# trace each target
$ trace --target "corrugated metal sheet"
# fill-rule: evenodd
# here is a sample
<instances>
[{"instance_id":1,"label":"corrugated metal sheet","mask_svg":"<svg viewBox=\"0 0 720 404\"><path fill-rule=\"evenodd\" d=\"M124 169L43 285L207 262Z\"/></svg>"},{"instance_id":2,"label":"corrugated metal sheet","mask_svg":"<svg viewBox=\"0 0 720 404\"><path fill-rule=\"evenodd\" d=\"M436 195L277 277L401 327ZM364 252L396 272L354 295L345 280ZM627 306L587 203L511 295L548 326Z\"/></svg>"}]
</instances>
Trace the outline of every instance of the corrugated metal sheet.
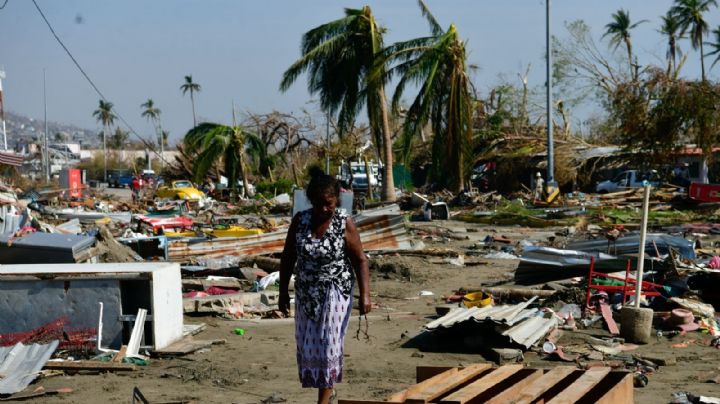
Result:
<instances>
[{"instance_id":1,"label":"corrugated metal sheet","mask_svg":"<svg viewBox=\"0 0 720 404\"><path fill-rule=\"evenodd\" d=\"M590 240L571 243L567 245L567 250L575 250L589 252L608 252L608 248L614 255L634 255L638 253L640 240L640 234L630 234L619 237L616 242L609 245L607 239ZM652 256L656 255L655 245L661 254L668 254L668 246L678 250L682 258L694 260L696 256L694 249L694 242L680 237L659 233L648 233L646 240L645 251Z\"/></svg>"},{"instance_id":2,"label":"corrugated metal sheet","mask_svg":"<svg viewBox=\"0 0 720 404\"><path fill-rule=\"evenodd\" d=\"M24 158L24 156L16 153L4 151L0 151L0 165L7 165L11 166L18 167L22 166Z\"/></svg>"},{"instance_id":3,"label":"corrugated metal sheet","mask_svg":"<svg viewBox=\"0 0 720 404\"><path fill-rule=\"evenodd\" d=\"M502 333L503 336L507 336L513 342L529 348L534 345L548 334L553 329L557 326L557 321L553 318L545 318L537 316L533 316L507 330Z\"/></svg>"},{"instance_id":4,"label":"corrugated metal sheet","mask_svg":"<svg viewBox=\"0 0 720 404\"><path fill-rule=\"evenodd\" d=\"M452 310L445 315L427 324L425 328L431 331L440 328L450 328L465 322L497 324L496 331L502 335L508 337L510 341L523 346L527 349L534 345L556 327L558 322L553 318L543 318L537 308L526 308L538 298L534 297L528 301L514 305L488 306L481 308L477 307L469 308L460 308Z\"/></svg>"},{"instance_id":5,"label":"corrugated metal sheet","mask_svg":"<svg viewBox=\"0 0 720 404\"><path fill-rule=\"evenodd\" d=\"M281 252L284 246L287 230L237 238L219 238L215 239L197 238L168 239L168 260L175 262L187 262L191 257L204 256L210 257L217 256L239 256L262 255ZM405 226L405 218L401 215L376 215L361 217L356 223L363 244L363 248L367 251L412 249L413 244Z\"/></svg>"},{"instance_id":6,"label":"corrugated metal sheet","mask_svg":"<svg viewBox=\"0 0 720 404\"><path fill-rule=\"evenodd\" d=\"M39 344L25 345L21 343L8 347L0 347L0 394L12 394L24 390L37 376L39 372L48 360L60 342L56 340L44 345Z\"/></svg>"},{"instance_id":7,"label":"corrugated metal sheet","mask_svg":"<svg viewBox=\"0 0 720 404\"><path fill-rule=\"evenodd\" d=\"M83 223L93 223L97 220L107 217L114 221L125 223L130 223L132 218L132 212L116 212L106 213L89 211L89 212L70 209L59 210L50 208L46 208L43 213L70 220L77 218Z\"/></svg>"},{"instance_id":8,"label":"corrugated metal sheet","mask_svg":"<svg viewBox=\"0 0 720 404\"><path fill-rule=\"evenodd\" d=\"M490 306L467 308L460 308L452 310L445 315L427 324L425 328L429 330L440 328L449 328L455 325L466 321L485 322L491 322L511 326L535 314L538 310L534 308L528 309L526 308L538 298L534 297L526 302L513 305Z\"/></svg>"}]
</instances>

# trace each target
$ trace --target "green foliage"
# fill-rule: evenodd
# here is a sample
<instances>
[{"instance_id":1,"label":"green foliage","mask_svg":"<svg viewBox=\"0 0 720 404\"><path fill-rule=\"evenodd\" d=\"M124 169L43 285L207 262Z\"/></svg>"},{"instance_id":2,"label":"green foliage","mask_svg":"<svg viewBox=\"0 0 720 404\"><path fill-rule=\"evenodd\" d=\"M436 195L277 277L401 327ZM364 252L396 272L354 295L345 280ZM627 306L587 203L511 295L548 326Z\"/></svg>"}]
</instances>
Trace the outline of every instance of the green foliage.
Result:
<instances>
[{"instance_id":1,"label":"green foliage","mask_svg":"<svg viewBox=\"0 0 720 404\"><path fill-rule=\"evenodd\" d=\"M274 182L266 181L260 182L255 185L256 190L258 194L261 194L266 197L272 197L284 193L292 194L293 189L294 185L292 181L288 179L280 179Z\"/></svg>"},{"instance_id":2,"label":"green foliage","mask_svg":"<svg viewBox=\"0 0 720 404\"><path fill-rule=\"evenodd\" d=\"M695 81L677 80L668 76L659 69L651 69L640 82L623 83L612 95L611 113L615 121L625 147L629 150L640 152L639 157L648 162L663 162L668 152L686 143L695 143L708 153L713 144L720 142L720 133L716 128L720 127L720 111L717 107L720 103L720 85L705 81Z\"/></svg>"},{"instance_id":3,"label":"green foliage","mask_svg":"<svg viewBox=\"0 0 720 404\"><path fill-rule=\"evenodd\" d=\"M379 108L378 87L382 82L370 80L369 73L376 61L376 55L383 47L382 35L386 30L377 25L370 8L366 6L361 9L346 8L344 17L319 26L305 33L302 39L301 51L303 56L295 62L284 72L280 87L280 91L286 91L303 72L308 72L308 91L314 95L319 95L321 109L331 115L337 114L338 124L338 131L341 136L350 130L363 104L367 104L371 127L378 124L374 120L378 117L371 107Z\"/></svg>"},{"instance_id":4,"label":"green foliage","mask_svg":"<svg viewBox=\"0 0 720 404\"><path fill-rule=\"evenodd\" d=\"M632 66L633 62L632 57L632 45L630 31L635 28L640 24L648 20L643 20L633 24L631 22L629 11L620 9L612 15L612 21L605 26L606 30L603 37L608 36L610 37L610 43L616 50L621 44L625 44L627 52L629 65Z\"/></svg>"},{"instance_id":5,"label":"green foliage","mask_svg":"<svg viewBox=\"0 0 720 404\"><path fill-rule=\"evenodd\" d=\"M257 140L256 135L239 126L229 126L213 123L201 123L189 131L184 138L184 147L197 153L194 169L194 180L199 183L203 181L210 168L217 162L222 161L225 175L228 179L231 189L236 190L238 178L245 180L245 166L247 147L251 138L254 144Z\"/></svg>"},{"instance_id":6,"label":"green foliage","mask_svg":"<svg viewBox=\"0 0 720 404\"><path fill-rule=\"evenodd\" d=\"M681 34L689 33L692 48L697 50L699 47L702 76L702 80L705 81L705 69L704 60L703 39L709 30L708 24L704 17L704 13L707 13L711 7L717 7L717 0L676 0L670 11L677 19L681 29Z\"/></svg>"},{"instance_id":7,"label":"green foliage","mask_svg":"<svg viewBox=\"0 0 720 404\"><path fill-rule=\"evenodd\" d=\"M129 132L125 131L121 128L117 127L113 135L109 136L107 139L107 146L112 149L123 149L128 141L129 137Z\"/></svg>"},{"instance_id":8,"label":"green foliage","mask_svg":"<svg viewBox=\"0 0 720 404\"><path fill-rule=\"evenodd\" d=\"M390 46L383 51L383 65L394 63L393 67L388 69L382 81L389 82L395 75L399 78L392 101L393 110L398 111L406 86L416 84L419 88L419 92L408 109L402 133L403 154L406 162L413 147L413 141L426 124L430 123L433 129L432 160L432 168L431 175L434 182L458 190L462 189L474 163L472 155L473 147L472 116L474 108L466 62L467 58L465 43L460 37L454 23L445 31L441 29L437 22L421 1L421 10L431 26L431 36L397 43Z\"/></svg>"}]
</instances>

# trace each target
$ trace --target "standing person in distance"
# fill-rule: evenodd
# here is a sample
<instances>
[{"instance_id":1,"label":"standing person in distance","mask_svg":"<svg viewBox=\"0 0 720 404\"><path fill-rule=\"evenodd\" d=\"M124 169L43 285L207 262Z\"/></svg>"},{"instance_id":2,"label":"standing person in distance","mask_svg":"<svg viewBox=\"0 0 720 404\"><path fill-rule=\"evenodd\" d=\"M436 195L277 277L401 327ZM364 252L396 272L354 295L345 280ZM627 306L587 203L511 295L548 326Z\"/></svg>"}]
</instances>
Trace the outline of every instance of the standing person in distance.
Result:
<instances>
[{"instance_id":1,"label":"standing person in distance","mask_svg":"<svg viewBox=\"0 0 720 404\"><path fill-rule=\"evenodd\" d=\"M353 221L344 210L337 207L339 198L340 186L336 179L323 173L321 169L315 167L310 170L311 179L305 191L313 208L297 213L293 219L288 232L281 260L279 307L286 315L291 307L288 289L291 273L295 272L295 329L299 377L303 388L318 388L318 404L329 404L335 395L334 385L342 381L344 339L352 309L352 293L354 281L357 276L360 295L359 309L361 314L367 314L371 309L368 260L364 254L358 231Z\"/></svg>"}]
</instances>

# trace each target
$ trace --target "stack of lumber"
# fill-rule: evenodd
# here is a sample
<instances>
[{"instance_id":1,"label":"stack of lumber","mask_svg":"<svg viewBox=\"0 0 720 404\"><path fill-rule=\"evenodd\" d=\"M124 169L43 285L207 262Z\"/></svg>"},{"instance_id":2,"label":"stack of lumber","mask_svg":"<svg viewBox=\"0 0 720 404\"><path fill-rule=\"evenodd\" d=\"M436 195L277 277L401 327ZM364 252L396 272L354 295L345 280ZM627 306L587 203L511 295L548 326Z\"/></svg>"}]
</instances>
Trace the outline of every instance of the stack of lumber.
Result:
<instances>
[{"instance_id":1,"label":"stack of lumber","mask_svg":"<svg viewBox=\"0 0 720 404\"><path fill-rule=\"evenodd\" d=\"M450 404L479 403L569 403L586 402L614 404L633 403L633 376L627 372L613 371L606 367L598 367L582 370L567 366L561 366L551 369L536 369L526 368L521 365L508 365L494 368L491 364L474 364L463 368L453 367L417 367L417 384L392 395L385 400L339 400L340 404L421 403L446 403Z\"/></svg>"}]
</instances>

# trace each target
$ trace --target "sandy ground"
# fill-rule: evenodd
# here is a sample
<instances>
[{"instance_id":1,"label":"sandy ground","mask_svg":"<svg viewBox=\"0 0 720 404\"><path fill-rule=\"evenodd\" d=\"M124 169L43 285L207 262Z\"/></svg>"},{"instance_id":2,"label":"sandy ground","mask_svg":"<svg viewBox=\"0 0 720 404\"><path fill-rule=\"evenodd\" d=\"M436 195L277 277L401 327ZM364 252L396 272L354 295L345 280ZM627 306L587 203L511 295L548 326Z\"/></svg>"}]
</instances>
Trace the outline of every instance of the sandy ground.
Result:
<instances>
[{"instance_id":1,"label":"sandy ground","mask_svg":"<svg viewBox=\"0 0 720 404\"><path fill-rule=\"evenodd\" d=\"M149 366L128 374L80 374L39 379L35 384L50 389L69 387L75 390L69 394L40 398L36 402L73 403L130 402L133 388L138 387L150 402L260 403L272 396L285 399L290 403L313 403L316 396L315 390L301 388L298 381L295 357L294 327L292 319L231 321L210 317L186 317L186 323L206 323L209 327L196 339L226 339L226 343L181 358L152 360ZM467 348L461 335L422 335L422 326L435 316L435 305L442 302L442 296L458 288L492 284L511 280L517 260L483 260L485 264L460 267L419 257L383 257L384 261L393 263L397 273L373 273L371 285L374 301L379 306L369 317L369 341L355 338L358 327L358 315L354 313L347 334L344 382L336 387L341 398L380 399L413 383L415 379L415 367L419 365L461 365L486 361L476 348ZM677 359L677 365L662 367L651 376L648 387L635 389L636 403L670 402L672 392L683 391L720 397L720 385L702 382L708 373L720 372L720 350L703 345L711 338L698 333L670 340L663 338L632 352L670 355ZM429 247L453 247L460 250L471 247L476 241L496 232L517 240L528 238L541 239L552 233L552 229L540 231L516 227L494 228L449 221L448 225L472 230L467 241L439 242L426 241ZM546 360L532 352L526 352L524 358L529 367L550 367L567 363ZM576 333L565 333L558 345L582 347L585 343ZM671 348L672 343L694 340L687 348ZM431 290L436 296L418 297L421 290ZM245 336L235 335L232 330L238 327L245 329ZM606 335L603 330L596 329L586 332L595 335Z\"/></svg>"}]
</instances>

